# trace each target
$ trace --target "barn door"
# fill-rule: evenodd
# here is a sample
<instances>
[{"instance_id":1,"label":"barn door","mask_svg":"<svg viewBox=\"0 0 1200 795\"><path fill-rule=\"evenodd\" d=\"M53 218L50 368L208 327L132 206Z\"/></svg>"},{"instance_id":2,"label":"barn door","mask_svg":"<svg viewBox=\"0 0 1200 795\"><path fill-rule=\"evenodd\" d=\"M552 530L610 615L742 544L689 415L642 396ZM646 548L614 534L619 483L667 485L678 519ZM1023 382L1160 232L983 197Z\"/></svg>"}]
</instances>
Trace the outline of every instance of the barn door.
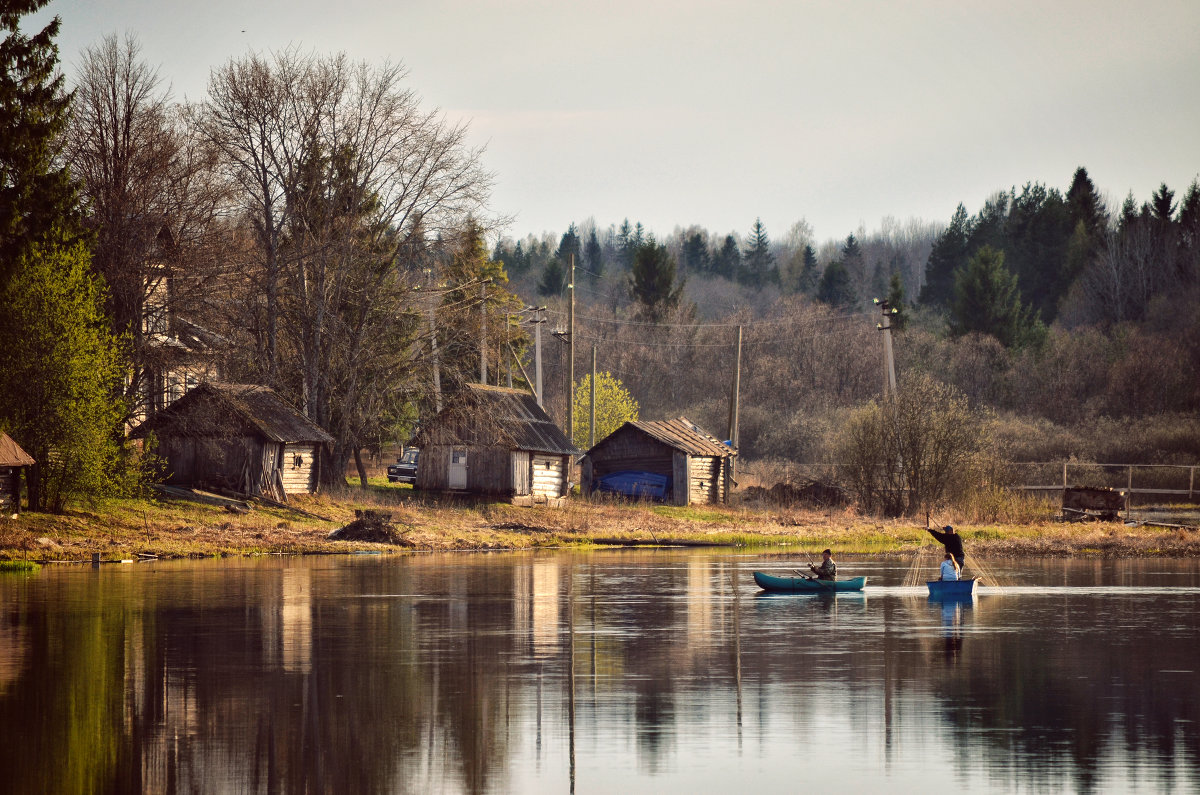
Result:
<instances>
[{"instance_id":1,"label":"barn door","mask_svg":"<svg viewBox=\"0 0 1200 795\"><path fill-rule=\"evenodd\" d=\"M467 485L467 451L463 448L453 448L451 454L450 461L448 467L448 487L451 489L466 489Z\"/></svg>"},{"instance_id":2,"label":"barn door","mask_svg":"<svg viewBox=\"0 0 1200 795\"><path fill-rule=\"evenodd\" d=\"M526 451L513 451L512 456L512 476L513 494L521 496L530 494L530 453Z\"/></svg>"}]
</instances>

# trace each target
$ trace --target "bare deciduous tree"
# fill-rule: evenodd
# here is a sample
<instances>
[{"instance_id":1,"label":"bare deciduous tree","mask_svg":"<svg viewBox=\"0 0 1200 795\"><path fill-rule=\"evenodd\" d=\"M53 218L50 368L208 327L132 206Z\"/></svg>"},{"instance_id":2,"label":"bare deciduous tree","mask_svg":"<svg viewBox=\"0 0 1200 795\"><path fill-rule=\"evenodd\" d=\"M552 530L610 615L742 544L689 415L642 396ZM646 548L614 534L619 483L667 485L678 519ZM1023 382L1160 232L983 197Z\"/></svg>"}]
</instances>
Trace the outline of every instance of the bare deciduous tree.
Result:
<instances>
[{"instance_id":1,"label":"bare deciduous tree","mask_svg":"<svg viewBox=\"0 0 1200 795\"><path fill-rule=\"evenodd\" d=\"M251 245L254 302L245 326L256 351L251 370L272 385L296 390L306 414L334 434L338 441L323 472L336 482L352 452L375 435L370 425L397 413L400 397L415 387L424 326L415 320L420 307L412 288L425 279L420 263L409 256L428 239L447 237L483 211L492 178L481 166L480 151L466 145L466 127L447 123L440 113L423 110L415 93L404 86L405 71L400 65L352 63L343 55L320 57L288 49L269 59L256 55L233 61L213 72L207 101L193 110L198 129L221 151L224 174L236 188L236 203Z\"/></svg>"},{"instance_id":2,"label":"bare deciduous tree","mask_svg":"<svg viewBox=\"0 0 1200 795\"><path fill-rule=\"evenodd\" d=\"M64 156L86 206L86 223L94 234L93 264L108 286L108 313L115 333L128 335L131 376L126 397L133 413L146 409L142 401L157 399L151 386L155 373L170 365L181 349L163 341L178 334L176 312L185 305L199 306L198 299L208 289L219 247L216 223L225 198L221 184L213 178L214 152L189 133L155 70L141 60L141 48L136 38L111 35L85 50L76 83L73 114L65 135Z\"/></svg>"}]
</instances>

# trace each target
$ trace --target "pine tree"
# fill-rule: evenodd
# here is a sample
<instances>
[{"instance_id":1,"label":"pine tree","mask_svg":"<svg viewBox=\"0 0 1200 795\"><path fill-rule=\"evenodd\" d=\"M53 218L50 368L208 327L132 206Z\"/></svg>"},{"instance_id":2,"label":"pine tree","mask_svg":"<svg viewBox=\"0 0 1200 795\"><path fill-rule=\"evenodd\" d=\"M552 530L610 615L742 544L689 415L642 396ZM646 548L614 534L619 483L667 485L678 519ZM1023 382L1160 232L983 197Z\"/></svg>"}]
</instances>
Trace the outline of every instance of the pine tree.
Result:
<instances>
[{"instance_id":1,"label":"pine tree","mask_svg":"<svg viewBox=\"0 0 1200 795\"><path fill-rule=\"evenodd\" d=\"M726 235L720 249L714 253L712 269L715 274L731 280L735 278L741 266L741 253L733 235Z\"/></svg>"},{"instance_id":2,"label":"pine tree","mask_svg":"<svg viewBox=\"0 0 1200 795\"><path fill-rule=\"evenodd\" d=\"M920 293L919 299L922 305L940 307L948 305L953 293L954 274L956 270L965 265L968 259L967 246L970 229L967 213L964 205L959 203L948 227L939 235L935 242L926 265L925 276L925 284Z\"/></svg>"},{"instance_id":3,"label":"pine tree","mask_svg":"<svg viewBox=\"0 0 1200 795\"><path fill-rule=\"evenodd\" d=\"M594 283L604 276L604 265L603 250L593 227L589 232L584 248L583 255L584 266L588 274L589 279Z\"/></svg>"},{"instance_id":4,"label":"pine tree","mask_svg":"<svg viewBox=\"0 0 1200 795\"><path fill-rule=\"evenodd\" d=\"M570 264L573 256L576 267L583 267L582 254L582 244L574 224L572 222L567 230L562 236L555 257L565 264Z\"/></svg>"},{"instance_id":5,"label":"pine tree","mask_svg":"<svg viewBox=\"0 0 1200 795\"><path fill-rule=\"evenodd\" d=\"M774 265L774 257L769 250L770 242L764 226L759 218L754 222L743 259L743 267L740 280L747 285L760 288L775 280Z\"/></svg>"},{"instance_id":6,"label":"pine tree","mask_svg":"<svg viewBox=\"0 0 1200 795\"><path fill-rule=\"evenodd\" d=\"M676 283L676 262L664 246L657 243L652 235L636 252L630 279L630 297L639 305L641 313L652 322L659 322L678 305L683 292L683 282Z\"/></svg>"},{"instance_id":7,"label":"pine tree","mask_svg":"<svg viewBox=\"0 0 1200 795\"><path fill-rule=\"evenodd\" d=\"M1017 347L1036 342L1046 332L1031 308L1022 304L1016 277L1004 264L1004 252L985 245L971 259L965 267L955 273L954 299L951 306L950 329L954 337L973 332L992 335L1008 348Z\"/></svg>"},{"instance_id":8,"label":"pine tree","mask_svg":"<svg viewBox=\"0 0 1200 795\"><path fill-rule=\"evenodd\" d=\"M908 313L905 301L905 292L899 272L893 272L890 279L886 300L889 308L897 311L891 316L890 324L893 329L901 332L906 327L908 320Z\"/></svg>"},{"instance_id":9,"label":"pine tree","mask_svg":"<svg viewBox=\"0 0 1200 795\"><path fill-rule=\"evenodd\" d=\"M5 35L0 45L0 231L0 289L10 280L23 257L37 244L68 241L80 233L80 215L77 200L65 169L56 164L61 138L68 120L71 97L64 89L64 78L58 73L57 46L54 41L61 23L57 16L37 34L27 35L19 29L20 18L45 6L50 0L6 0L0 13L0 30Z\"/></svg>"},{"instance_id":10,"label":"pine tree","mask_svg":"<svg viewBox=\"0 0 1200 795\"><path fill-rule=\"evenodd\" d=\"M833 261L826 268L822 275L816 294L817 300L835 307L847 306L855 301L855 292L851 283L850 276L844 265L839 261Z\"/></svg>"}]
</instances>

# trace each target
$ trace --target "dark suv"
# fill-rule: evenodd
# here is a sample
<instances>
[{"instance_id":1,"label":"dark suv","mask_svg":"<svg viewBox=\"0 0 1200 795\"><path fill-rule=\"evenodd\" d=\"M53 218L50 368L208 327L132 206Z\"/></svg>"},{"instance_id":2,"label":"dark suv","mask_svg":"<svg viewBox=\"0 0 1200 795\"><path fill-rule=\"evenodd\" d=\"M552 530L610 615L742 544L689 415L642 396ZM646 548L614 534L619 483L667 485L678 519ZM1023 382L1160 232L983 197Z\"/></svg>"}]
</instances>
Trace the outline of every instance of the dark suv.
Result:
<instances>
[{"instance_id":1,"label":"dark suv","mask_svg":"<svg viewBox=\"0 0 1200 795\"><path fill-rule=\"evenodd\" d=\"M417 472L417 465L419 454L419 450L415 448L408 448L397 459L397 463L387 466L387 477L389 482L415 484Z\"/></svg>"}]
</instances>

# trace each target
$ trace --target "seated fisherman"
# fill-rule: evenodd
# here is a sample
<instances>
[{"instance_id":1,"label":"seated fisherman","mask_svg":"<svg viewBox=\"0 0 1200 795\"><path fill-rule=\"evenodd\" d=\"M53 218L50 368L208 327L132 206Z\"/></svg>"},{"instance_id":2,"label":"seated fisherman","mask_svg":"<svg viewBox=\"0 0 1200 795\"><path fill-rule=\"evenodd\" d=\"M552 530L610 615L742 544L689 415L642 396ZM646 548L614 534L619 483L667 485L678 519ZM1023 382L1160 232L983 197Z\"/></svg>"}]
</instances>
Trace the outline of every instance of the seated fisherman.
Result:
<instances>
[{"instance_id":1,"label":"seated fisherman","mask_svg":"<svg viewBox=\"0 0 1200 795\"><path fill-rule=\"evenodd\" d=\"M940 580L945 581L956 581L960 579L958 567L951 554L947 552L941 565L940 570Z\"/></svg>"},{"instance_id":2,"label":"seated fisherman","mask_svg":"<svg viewBox=\"0 0 1200 795\"><path fill-rule=\"evenodd\" d=\"M815 579L832 581L836 579L836 564L832 559L830 549L825 549L822 553L822 564L819 566L809 565L810 570L816 575Z\"/></svg>"}]
</instances>

